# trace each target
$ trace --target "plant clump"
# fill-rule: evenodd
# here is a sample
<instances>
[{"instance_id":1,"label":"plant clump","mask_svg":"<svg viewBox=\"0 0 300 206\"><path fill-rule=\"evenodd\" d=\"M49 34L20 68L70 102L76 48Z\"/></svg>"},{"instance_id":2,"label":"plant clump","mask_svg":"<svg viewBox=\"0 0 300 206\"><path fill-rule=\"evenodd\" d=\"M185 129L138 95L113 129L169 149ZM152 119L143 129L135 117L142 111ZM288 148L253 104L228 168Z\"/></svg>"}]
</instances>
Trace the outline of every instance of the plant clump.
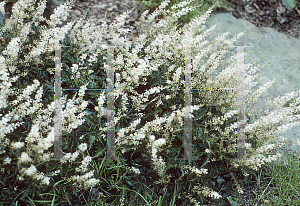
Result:
<instances>
[{"instance_id":1,"label":"plant clump","mask_svg":"<svg viewBox=\"0 0 300 206\"><path fill-rule=\"evenodd\" d=\"M224 38L229 34L220 35L213 43L203 40L215 27L203 32L203 24L211 12L213 7L181 28L176 28L176 20L196 7L182 8L193 1L182 2L174 6L169 10L164 10L170 1L166 0L146 20L147 10L141 17L141 28L152 23L150 31L139 36L133 43L118 34L129 31L120 29L128 13L120 16L115 23L109 26L104 22L98 30L88 21L79 20L71 22L60 28L56 27L67 15L74 2L66 3L57 8L47 23L48 27L39 25L46 1L39 2L36 7L35 1L21 1L15 2L12 11L13 28L2 27L0 40L1 98L0 104L1 112L0 160L4 163L0 165L3 189L0 193L0 200L11 203L30 204L41 201L58 204L83 205L94 202L115 205L123 204L136 205L155 203L166 205L170 203L178 205L202 205L211 200L218 199L226 203L226 198L237 189L239 193L243 193L242 183L249 179L266 163L275 160L280 154L273 156L267 154L271 148L282 146L266 143L277 139L276 133L281 129L287 129L289 125L284 121L294 119L299 108L294 104L283 109L282 104L299 93L292 93L282 98L275 99L273 107L269 111L267 116L251 119L253 112L251 105L271 84L269 83L248 97L245 103L247 107L245 113L248 118L245 129L246 153L243 160L231 159L236 157L236 120L235 95L217 91L192 91L192 144L193 155L198 161L177 161L176 157L182 157L184 153L185 83L185 51L190 48L193 56L192 79L192 88L207 88L234 87L236 55L228 60L223 59L226 50L242 33L229 40ZM62 74L62 88L76 88L80 91L61 91L63 157L59 160L53 160L54 126L52 120L55 112L54 87L55 48L61 44ZM98 159L106 157L107 137L107 122L103 108L107 107L106 91L108 66L107 47L115 44L113 62L115 74L114 103L114 117L116 145L115 153L118 160ZM245 84L251 87L253 78L256 67L247 72ZM97 190L97 200L91 195L92 189ZM155 17L161 14L165 17L156 23ZM217 69L221 71L217 76L210 75ZM254 64L247 64L246 71ZM192 49L189 45L197 45ZM86 88L99 89L94 91Z\"/></svg>"}]
</instances>

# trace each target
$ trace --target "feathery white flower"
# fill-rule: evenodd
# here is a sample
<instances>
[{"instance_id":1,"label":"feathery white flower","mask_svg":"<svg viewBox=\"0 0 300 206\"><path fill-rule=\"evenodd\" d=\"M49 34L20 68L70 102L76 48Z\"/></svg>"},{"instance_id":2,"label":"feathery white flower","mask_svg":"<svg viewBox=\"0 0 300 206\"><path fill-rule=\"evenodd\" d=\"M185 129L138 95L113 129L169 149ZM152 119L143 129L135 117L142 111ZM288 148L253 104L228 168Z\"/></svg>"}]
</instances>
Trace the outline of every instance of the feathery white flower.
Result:
<instances>
[{"instance_id":1,"label":"feathery white flower","mask_svg":"<svg viewBox=\"0 0 300 206\"><path fill-rule=\"evenodd\" d=\"M6 164L10 164L12 159L10 157L6 157L4 160L3 164L5 165Z\"/></svg>"},{"instance_id":2,"label":"feathery white flower","mask_svg":"<svg viewBox=\"0 0 300 206\"><path fill-rule=\"evenodd\" d=\"M164 138L159 138L161 139L155 140L154 145L155 147L159 147L167 142L166 141Z\"/></svg>"},{"instance_id":3,"label":"feathery white flower","mask_svg":"<svg viewBox=\"0 0 300 206\"><path fill-rule=\"evenodd\" d=\"M23 147L24 146L24 142L13 142L15 143L11 143L11 147L15 149L18 149Z\"/></svg>"},{"instance_id":4,"label":"feathery white flower","mask_svg":"<svg viewBox=\"0 0 300 206\"><path fill-rule=\"evenodd\" d=\"M206 154L207 153L210 153L212 151L209 149L205 149Z\"/></svg>"},{"instance_id":5,"label":"feathery white flower","mask_svg":"<svg viewBox=\"0 0 300 206\"><path fill-rule=\"evenodd\" d=\"M30 176L34 175L35 174L37 170L35 166L33 165L31 165L29 169L28 167L25 171L26 174Z\"/></svg>"},{"instance_id":6,"label":"feathery white flower","mask_svg":"<svg viewBox=\"0 0 300 206\"><path fill-rule=\"evenodd\" d=\"M152 135L149 137L150 141L154 141L155 140L155 136L153 135Z\"/></svg>"},{"instance_id":7,"label":"feathery white flower","mask_svg":"<svg viewBox=\"0 0 300 206\"><path fill-rule=\"evenodd\" d=\"M44 184L49 185L50 183L50 178L49 177L45 177L42 181L41 183Z\"/></svg>"},{"instance_id":8,"label":"feathery white flower","mask_svg":"<svg viewBox=\"0 0 300 206\"><path fill-rule=\"evenodd\" d=\"M19 159L21 163L22 162L27 162L31 161L31 159L26 152L22 152L22 153Z\"/></svg>"},{"instance_id":9,"label":"feathery white flower","mask_svg":"<svg viewBox=\"0 0 300 206\"><path fill-rule=\"evenodd\" d=\"M87 148L87 143L82 143L82 144L78 146L79 150L83 151L82 152L86 150Z\"/></svg>"},{"instance_id":10,"label":"feathery white flower","mask_svg":"<svg viewBox=\"0 0 300 206\"><path fill-rule=\"evenodd\" d=\"M131 169L131 170L137 174L140 174L140 170L139 169L132 166Z\"/></svg>"}]
</instances>

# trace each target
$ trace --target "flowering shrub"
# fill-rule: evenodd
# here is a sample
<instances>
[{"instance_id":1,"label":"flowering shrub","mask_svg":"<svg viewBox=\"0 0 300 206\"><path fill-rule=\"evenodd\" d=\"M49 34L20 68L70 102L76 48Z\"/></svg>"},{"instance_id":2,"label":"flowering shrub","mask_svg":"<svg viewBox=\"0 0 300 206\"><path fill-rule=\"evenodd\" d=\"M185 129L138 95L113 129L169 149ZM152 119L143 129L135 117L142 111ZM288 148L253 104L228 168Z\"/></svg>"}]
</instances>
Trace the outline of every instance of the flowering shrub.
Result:
<instances>
[{"instance_id":1,"label":"flowering shrub","mask_svg":"<svg viewBox=\"0 0 300 206\"><path fill-rule=\"evenodd\" d=\"M1 78L1 113L0 160L4 162L1 166L1 182L4 187L0 194L3 202L27 204L37 201L51 202L56 204L83 205L92 202L91 188L97 189L101 195L96 203L140 205L160 202L163 206L172 203L178 205L203 204L212 199L224 199L233 192L232 183L238 188L239 193L243 193L243 189L239 185L266 163L275 159L281 155L267 156L268 149L281 146L268 143L277 139L276 133L288 128L284 121L297 117L292 113L299 110L294 103L291 107L281 108L284 102L298 94L294 93L274 100L274 106L262 117L254 120L250 117L254 110L251 106L259 95L266 90L270 83L247 98L245 114L248 118L245 130L247 152L243 160L229 160L236 157L235 129L236 125L235 93L194 91L192 96L193 132L193 144L194 158L202 159L185 165L183 161L174 161L178 157L183 156L184 119L184 69L185 45L197 45L202 47L193 49L193 55L192 88L207 88L234 87L235 65L237 55L228 60L222 58L227 49L242 33L230 40L225 39L227 33L219 37L213 42L203 41L204 37L215 27L196 36L212 10L212 7L203 15L194 19L180 30L175 25L177 19L190 11L193 7L175 11L191 2L183 2L165 11L168 1L163 2L158 9L146 19L147 10L141 17L141 29L152 22L163 12L164 17L158 23L152 24L152 29L147 33L142 33L133 44L116 32L129 32L119 27L124 21L126 14L117 19L116 23L109 26L104 22L99 29L81 19L77 22L71 22L60 28L56 28L61 19L65 20L73 2L62 4L55 12L46 26L38 27L46 1L39 2L36 9L34 5L35 1L17 1L12 9L13 28L1 28L0 60ZM105 157L107 127L102 108L106 106L105 99L105 91L86 91L87 88L106 88L107 53L104 45L121 45L114 49L115 83L115 94L116 156L123 161L104 160L99 164L98 157ZM54 128L51 120L54 114L53 85L54 49L59 44L69 47L62 47L62 88L80 88L79 93L72 91L62 92L63 146L64 155L59 161L50 159L53 155ZM257 67L247 72L245 84L251 87L252 77ZM216 77L210 76L217 67L222 71ZM246 70L252 65L248 63Z\"/></svg>"}]
</instances>

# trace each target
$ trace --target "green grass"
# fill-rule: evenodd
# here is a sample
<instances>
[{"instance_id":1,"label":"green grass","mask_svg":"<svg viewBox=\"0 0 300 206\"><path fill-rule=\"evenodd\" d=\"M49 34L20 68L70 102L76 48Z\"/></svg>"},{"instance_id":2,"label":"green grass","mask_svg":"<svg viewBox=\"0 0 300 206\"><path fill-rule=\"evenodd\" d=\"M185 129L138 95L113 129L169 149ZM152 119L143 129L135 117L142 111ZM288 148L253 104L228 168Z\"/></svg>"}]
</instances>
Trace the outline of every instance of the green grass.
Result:
<instances>
[{"instance_id":1,"label":"green grass","mask_svg":"<svg viewBox=\"0 0 300 206\"><path fill-rule=\"evenodd\" d=\"M299 159L295 157L299 155L294 155L289 151L284 153L286 156L286 160L284 160L279 164L269 163L263 166L256 177L256 182L250 182L243 187L248 189L248 192L244 196L240 196L238 200L239 205L300 205L300 183L299 185L300 179Z\"/></svg>"}]
</instances>

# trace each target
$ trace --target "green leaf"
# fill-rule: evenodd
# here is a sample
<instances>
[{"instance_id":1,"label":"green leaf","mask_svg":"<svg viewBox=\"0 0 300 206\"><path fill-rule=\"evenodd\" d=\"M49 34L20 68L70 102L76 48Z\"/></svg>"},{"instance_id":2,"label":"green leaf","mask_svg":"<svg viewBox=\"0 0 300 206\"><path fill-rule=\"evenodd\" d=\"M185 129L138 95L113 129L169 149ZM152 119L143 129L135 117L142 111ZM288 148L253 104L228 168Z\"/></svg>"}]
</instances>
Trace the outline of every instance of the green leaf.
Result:
<instances>
[{"instance_id":1,"label":"green leaf","mask_svg":"<svg viewBox=\"0 0 300 206\"><path fill-rule=\"evenodd\" d=\"M89 150L91 148L96 139L95 136L91 135L93 136L90 136L89 141Z\"/></svg>"},{"instance_id":2,"label":"green leaf","mask_svg":"<svg viewBox=\"0 0 300 206\"><path fill-rule=\"evenodd\" d=\"M237 204L236 200L238 199L230 196L228 197L227 198L231 206L233 206L237 205Z\"/></svg>"},{"instance_id":3,"label":"green leaf","mask_svg":"<svg viewBox=\"0 0 300 206\"><path fill-rule=\"evenodd\" d=\"M19 0L10 0L6 1L6 3L14 3L18 1Z\"/></svg>"},{"instance_id":4,"label":"green leaf","mask_svg":"<svg viewBox=\"0 0 300 206\"><path fill-rule=\"evenodd\" d=\"M282 0L282 3L286 8L291 9L295 9L293 8L297 5L296 4L295 0Z\"/></svg>"}]
</instances>

